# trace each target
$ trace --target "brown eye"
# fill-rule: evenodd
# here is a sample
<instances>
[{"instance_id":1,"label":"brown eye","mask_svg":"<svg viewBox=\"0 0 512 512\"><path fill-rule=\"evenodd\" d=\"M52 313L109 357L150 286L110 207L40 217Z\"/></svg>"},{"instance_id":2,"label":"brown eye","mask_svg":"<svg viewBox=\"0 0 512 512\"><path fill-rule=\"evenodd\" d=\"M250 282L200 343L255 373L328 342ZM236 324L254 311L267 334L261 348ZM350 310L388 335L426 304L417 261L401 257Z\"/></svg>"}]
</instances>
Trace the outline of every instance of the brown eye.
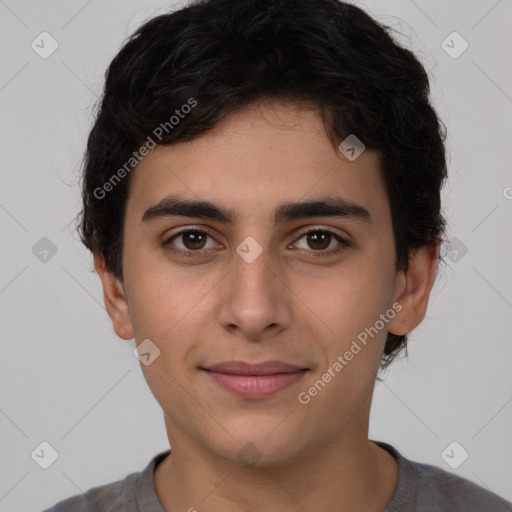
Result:
<instances>
[{"instance_id":1,"label":"brown eye","mask_svg":"<svg viewBox=\"0 0 512 512\"><path fill-rule=\"evenodd\" d=\"M311 232L306 235L308 245L313 249L318 250L322 250L326 249L329 245L331 240L331 236L329 233L318 231L314 232Z\"/></svg>"},{"instance_id":2,"label":"brown eye","mask_svg":"<svg viewBox=\"0 0 512 512\"><path fill-rule=\"evenodd\" d=\"M214 248L216 245L211 235L206 231L194 229L189 229L178 232L163 242L163 245L171 250L183 253L190 254L195 252L199 253L203 250ZM209 238L211 241L209 246L207 246L208 240Z\"/></svg>"},{"instance_id":3,"label":"brown eye","mask_svg":"<svg viewBox=\"0 0 512 512\"><path fill-rule=\"evenodd\" d=\"M326 256L333 256L341 252L345 249L351 246L351 244L338 234L328 230L320 229L313 229L303 233L299 239L294 245L300 249L310 253L311 257ZM334 246L331 244L334 242Z\"/></svg>"},{"instance_id":4,"label":"brown eye","mask_svg":"<svg viewBox=\"0 0 512 512\"><path fill-rule=\"evenodd\" d=\"M206 239L208 235L198 231L189 231L181 234L183 243L186 249L195 250L201 249L204 247Z\"/></svg>"}]
</instances>

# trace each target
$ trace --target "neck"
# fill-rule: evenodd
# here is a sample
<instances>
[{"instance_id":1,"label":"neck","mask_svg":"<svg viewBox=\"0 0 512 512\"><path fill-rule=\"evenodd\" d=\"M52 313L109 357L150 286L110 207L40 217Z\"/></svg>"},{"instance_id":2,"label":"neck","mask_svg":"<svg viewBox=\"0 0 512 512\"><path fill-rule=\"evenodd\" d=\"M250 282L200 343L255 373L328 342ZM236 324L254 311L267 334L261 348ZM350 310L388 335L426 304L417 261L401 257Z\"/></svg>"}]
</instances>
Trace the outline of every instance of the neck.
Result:
<instances>
[{"instance_id":1,"label":"neck","mask_svg":"<svg viewBox=\"0 0 512 512\"><path fill-rule=\"evenodd\" d=\"M180 437L173 440L171 455L162 461L155 471L154 477L156 493L166 512L190 511L206 509L212 512L219 512L232 509L235 503L238 511L249 512L264 511L275 512L285 510L292 512L303 512L307 510L335 510L339 512L382 512L394 494L398 478L398 466L391 454L368 440L367 436L361 439L338 436L304 450L285 463L263 467L256 464L251 467L201 450L196 444Z\"/></svg>"}]
</instances>

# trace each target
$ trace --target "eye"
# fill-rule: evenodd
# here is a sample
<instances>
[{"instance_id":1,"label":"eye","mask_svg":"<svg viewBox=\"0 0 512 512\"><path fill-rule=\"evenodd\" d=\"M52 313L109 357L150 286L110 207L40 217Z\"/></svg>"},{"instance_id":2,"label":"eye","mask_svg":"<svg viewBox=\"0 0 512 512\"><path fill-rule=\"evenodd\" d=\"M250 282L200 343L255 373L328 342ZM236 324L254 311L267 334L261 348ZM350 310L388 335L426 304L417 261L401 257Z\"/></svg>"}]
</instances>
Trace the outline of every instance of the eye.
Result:
<instances>
[{"instance_id":1,"label":"eye","mask_svg":"<svg viewBox=\"0 0 512 512\"><path fill-rule=\"evenodd\" d=\"M190 228L176 233L162 243L166 248L168 250L174 253L185 256L199 256L208 250L216 247L217 246L214 242L208 246L206 242L208 238L213 239L211 235L205 230L193 229ZM179 248L172 247L177 245ZM176 240L179 243L175 243Z\"/></svg>"},{"instance_id":2,"label":"eye","mask_svg":"<svg viewBox=\"0 0 512 512\"><path fill-rule=\"evenodd\" d=\"M313 257L320 256L330 256L338 253L344 250L345 248L350 246L350 243L338 234L329 230L315 228L303 233L299 239L294 245L309 252L318 253L311 256ZM332 247L332 242L335 242L335 246L333 250L326 251L327 248ZM301 248L299 241L305 239L305 243Z\"/></svg>"}]
</instances>

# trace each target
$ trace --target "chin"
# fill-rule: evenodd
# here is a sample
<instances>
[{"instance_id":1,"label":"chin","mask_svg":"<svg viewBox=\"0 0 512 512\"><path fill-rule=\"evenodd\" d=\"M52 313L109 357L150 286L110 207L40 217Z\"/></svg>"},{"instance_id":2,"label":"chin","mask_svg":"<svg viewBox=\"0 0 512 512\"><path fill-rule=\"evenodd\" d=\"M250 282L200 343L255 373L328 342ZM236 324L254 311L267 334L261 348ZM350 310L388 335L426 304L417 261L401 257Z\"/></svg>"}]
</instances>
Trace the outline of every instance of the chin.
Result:
<instances>
[{"instance_id":1,"label":"chin","mask_svg":"<svg viewBox=\"0 0 512 512\"><path fill-rule=\"evenodd\" d=\"M223 436L223 442L216 444L215 451L224 458L236 463L249 467L255 468L275 467L286 464L292 461L299 451L299 433L290 431L286 421L280 424L286 415L281 418L275 415L260 422L254 418L238 422L236 428L226 426L226 430L231 433L232 437Z\"/></svg>"}]
</instances>

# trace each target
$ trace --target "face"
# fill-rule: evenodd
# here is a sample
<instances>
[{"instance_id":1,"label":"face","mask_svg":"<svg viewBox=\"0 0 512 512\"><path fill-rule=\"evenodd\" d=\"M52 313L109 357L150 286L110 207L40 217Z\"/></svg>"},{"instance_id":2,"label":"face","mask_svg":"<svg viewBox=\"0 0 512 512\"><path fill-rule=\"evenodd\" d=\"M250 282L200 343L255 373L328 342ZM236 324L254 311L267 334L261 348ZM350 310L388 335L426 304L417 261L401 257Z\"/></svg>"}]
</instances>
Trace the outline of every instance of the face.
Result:
<instances>
[{"instance_id":1,"label":"face","mask_svg":"<svg viewBox=\"0 0 512 512\"><path fill-rule=\"evenodd\" d=\"M170 443L187 442L233 462L246 455L267 464L276 464L310 452L341 435L354 440L367 439L366 427L374 384L388 329L398 334L407 311L407 278L394 270L395 252L389 203L379 169L379 155L367 149L353 162L330 144L318 112L281 103L253 105L227 118L212 131L192 141L155 148L133 172L125 219L123 253L124 287L108 306L117 333L126 339L151 340L149 353L161 352L149 365L140 364L146 381L163 410ZM226 367L213 371L212 366L232 361L252 364L278 361L291 366ZM178 208L170 199L211 203L210 208ZM310 208L301 208L302 203L315 202ZM403 312L396 304L404 297ZM103 272L103 287L109 288Z\"/></svg>"}]
</instances>

